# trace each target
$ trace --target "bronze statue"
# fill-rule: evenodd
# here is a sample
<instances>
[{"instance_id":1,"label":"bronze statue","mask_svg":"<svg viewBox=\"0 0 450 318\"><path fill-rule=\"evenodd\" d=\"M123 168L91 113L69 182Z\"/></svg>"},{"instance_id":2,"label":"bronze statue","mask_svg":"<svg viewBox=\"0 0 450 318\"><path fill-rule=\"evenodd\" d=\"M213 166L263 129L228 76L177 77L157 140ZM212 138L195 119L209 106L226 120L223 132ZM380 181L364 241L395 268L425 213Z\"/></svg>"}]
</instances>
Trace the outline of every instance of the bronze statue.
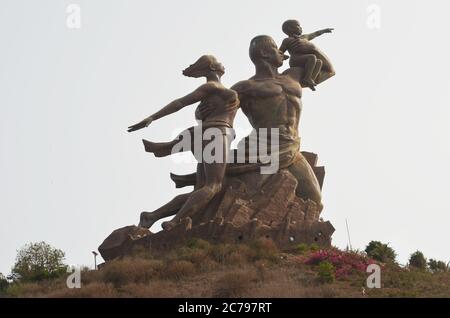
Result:
<instances>
[{"instance_id":1,"label":"bronze statue","mask_svg":"<svg viewBox=\"0 0 450 318\"><path fill-rule=\"evenodd\" d=\"M270 128L279 128L280 140L280 168L286 167L298 180L297 195L302 198L314 200L321 208L321 193L319 184L311 167L299 151L300 147L300 139L298 128L302 107L301 99L302 95L302 88L300 84L304 79L305 69L298 67L292 67L280 74L278 69L283 63L286 57L270 36L262 35L251 40L249 52L250 57L255 66L255 75L248 80L241 81L231 88L238 92L241 103L241 108L255 130L261 127Z\"/></svg>"},{"instance_id":2,"label":"bronze statue","mask_svg":"<svg viewBox=\"0 0 450 318\"><path fill-rule=\"evenodd\" d=\"M331 28L321 30L308 34L302 34L303 32L302 28L297 20L288 20L283 23L282 28L283 32L289 37L284 39L280 47L281 52L289 51L290 57L289 65L292 67L304 67L305 72L303 81L305 85L315 91L315 86L335 74L333 67L327 56L323 53L312 43L309 41L325 33L330 33L334 30ZM322 77L318 77L320 73Z\"/></svg>"},{"instance_id":3,"label":"bronze statue","mask_svg":"<svg viewBox=\"0 0 450 318\"><path fill-rule=\"evenodd\" d=\"M279 128L279 157L280 169L287 168L296 177L298 184L296 191L297 196L306 200L309 199L315 202L320 210L322 210L321 191L319 183L311 166L300 152L300 138L298 132L298 128L302 105L301 101L302 89L300 85L303 81L305 70L300 67L292 67L280 74L277 69L282 66L284 60L288 58L277 46L275 42L270 36L262 35L254 38L250 43L249 54L251 59L255 66L256 72L254 76L249 79L237 83L231 89L238 93L241 108L256 132L260 128ZM177 196L172 201L151 213L145 212L141 214L141 225L147 227L159 219L173 215L177 215L169 225L172 226L182 218L186 216L178 212L189 197L190 193ZM226 175L233 175L256 171L260 164L238 163L228 163L226 170ZM199 172L184 176L170 175L175 182L179 182L183 186L196 184ZM318 77L323 81L334 75L323 69ZM205 112L210 112L214 105L206 102L202 106ZM247 149L244 154L249 155Z\"/></svg>"},{"instance_id":4,"label":"bronze statue","mask_svg":"<svg viewBox=\"0 0 450 318\"><path fill-rule=\"evenodd\" d=\"M180 195L155 211L141 213L139 227L132 225L115 230L102 243L99 250L106 261L129 254L135 246L163 250L183 243L192 238L199 238L218 243L249 242L258 238L270 238L281 248L293 248L300 243L330 246L334 227L320 218L322 207L321 189L325 168L317 166L317 154L300 151L299 123L302 107L302 85L314 89L316 85L334 76L335 72L327 57L308 41L333 29L326 29L302 36L302 30L297 21L287 21L282 28L291 38L284 40L280 49L270 36L264 35L257 36L251 40L249 50L250 59L255 66L255 75L249 79L238 82L229 90L219 82L225 68L212 56L204 56L184 71L183 75L195 77L206 77L207 82L192 93L174 101L153 115L130 127L127 131L134 131L148 126L152 121L175 112L184 107L200 101L195 114L197 119L202 121L201 131L211 128L218 129L222 136L220 146L224 151L220 162L202 162L203 151L211 144L203 139L201 143L202 153L201 157L196 153L195 141L189 140L190 149L199 162L196 173L181 176L170 174L178 187L194 185L194 192ZM247 140L264 140L263 130L276 131L278 137L276 150L270 149L271 155L277 158L278 168L272 175L261 174L260 168L267 164L258 149L256 153L257 162L253 161L255 154ZM227 133L231 127L239 105L255 131L240 142L237 149L229 150L233 134ZM166 156L175 151L185 151L176 147L199 126L195 126L186 130L172 142L156 143L144 140L145 150L158 156ZM158 219L176 215L170 222L163 223L164 231L153 233L147 229ZM288 57L283 53L287 50L291 55L290 68L279 74L278 69ZM235 157L243 154L245 160L236 162L227 160Z\"/></svg>"},{"instance_id":5,"label":"bronze statue","mask_svg":"<svg viewBox=\"0 0 450 318\"><path fill-rule=\"evenodd\" d=\"M212 163L204 162L203 151L209 142L202 138L201 153L194 152L194 140L189 141L193 153L199 162L197 168L195 190L191 193L179 195L167 204L153 212L141 212L140 226L148 228L157 220L177 213L174 219L163 224L164 229L169 229L183 218L191 217L206 205L220 191L225 172L227 160L233 135L232 128L235 115L239 106L239 102L236 92L225 87L220 81L224 73L224 67L214 56L204 55L183 71L183 75L190 77L205 77L207 81L193 92L172 102L159 111L136 124L129 127L129 132L146 127L153 121L175 112L189 105L200 102L195 113L196 119L202 123L200 134L210 128L220 129L221 136L222 157ZM145 151L154 153L158 157L170 155L175 150L174 146L186 136L190 138L194 137L196 127L191 127L172 141L163 143L153 143L143 139ZM182 152L187 149L177 149Z\"/></svg>"},{"instance_id":6,"label":"bronze statue","mask_svg":"<svg viewBox=\"0 0 450 318\"><path fill-rule=\"evenodd\" d=\"M263 35L255 37L251 41L249 51L250 58L255 66L256 74L249 79L239 82L231 88L238 92L241 108L256 132L261 128L279 128L279 169L287 168L296 178L298 182L296 193L298 197L312 200L322 209L320 186L312 168L300 152L300 139L298 128L302 107L301 99L302 95L302 89L301 84L306 73L303 67L292 67L279 74L278 69L288 57L278 48L275 42L270 36ZM227 175L235 175L255 171L255 164L248 164L230 163L227 167ZM181 186L194 184L195 174L180 176L172 175L172 179ZM318 76L321 83L335 74L322 69Z\"/></svg>"}]
</instances>

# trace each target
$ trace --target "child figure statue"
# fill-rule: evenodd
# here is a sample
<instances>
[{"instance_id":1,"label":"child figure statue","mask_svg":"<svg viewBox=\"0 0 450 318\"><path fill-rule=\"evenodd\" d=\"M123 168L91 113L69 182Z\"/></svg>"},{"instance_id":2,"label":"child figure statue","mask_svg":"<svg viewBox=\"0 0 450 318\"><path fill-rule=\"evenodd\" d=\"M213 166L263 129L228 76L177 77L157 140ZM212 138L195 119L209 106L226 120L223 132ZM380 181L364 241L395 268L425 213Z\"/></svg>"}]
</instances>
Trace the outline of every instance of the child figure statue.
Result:
<instances>
[{"instance_id":1,"label":"child figure statue","mask_svg":"<svg viewBox=\"0 0 450 318\"><path fill-rule=\"evenodd\" d=\"M289 51L290 56L289 65L292 67L303 67L305 71L303 82L304 85L314 90L316 85L333 76L335 72L331 63L327 56L323 53L312 43L309 41L325 33L330 33L334 30L330 28L317 31L310 34L302 34L303 32L302 28L297 20L288 20L283 23L282 28L283 31L288 37L284 39L280 47L281 52Z\"/></svg>"}]
</instances>

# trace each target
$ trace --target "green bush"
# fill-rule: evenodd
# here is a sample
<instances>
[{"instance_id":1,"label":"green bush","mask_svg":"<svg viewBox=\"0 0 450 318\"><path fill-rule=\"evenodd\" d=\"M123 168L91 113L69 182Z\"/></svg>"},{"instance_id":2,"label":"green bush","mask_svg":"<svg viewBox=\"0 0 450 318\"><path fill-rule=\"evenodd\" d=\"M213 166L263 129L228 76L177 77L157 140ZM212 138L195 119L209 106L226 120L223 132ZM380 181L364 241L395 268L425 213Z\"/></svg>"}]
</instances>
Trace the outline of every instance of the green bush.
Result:
<instances>
[{"instance_id":1,"label":"green bush","mask_svg":"<svg viewBox=\"0 0 450 318\"><path fill-rule=\"evenodd\" d=\"M333 283L335 280L335 268L331 262L327 261L323 261L319 264L318 271L318 275L320 282L325 283Z\"/></svg>"},{"instance_id":2,"label":"green bush","mask_svg":"<svg viewBox=\"0 0 450 318\"><path fill-rule=\"evenodd\" d=\"M365 250L367 256L371 258L380 262L387 263L395 263L396 259L396 254L394 250L386 244L384 244L379 241L371 241L367 246Z\"/></svg>"},{"instance_id":3,"label":"green bush","mask_svg":"<svg viewBox=\"0 0 450 318\"><path fill-rule=\"evenodd\" d=\"M308 251L309 249L308 245L304 243L301 243L297 245L296 248L297 253L302 254Z\"/></svg>"},{"instance_id":4,"label":"green bush","mask_svg":"<svg viewBox=\"0 0 450 318\"><path fill-rule=\"evenodd\" d=\"M19 250L17 255L15 264L12 270L11 278L15 281L26 282L42 281L43 280L59 277L67 272L67 266L63 262L65 254L62 250L57 249L44 242L40 242L38 243L29 243Z\"/></svg>"},{"instance_id":5,"label":"green bush","mask_svg":"<svg viewBox=\"0 0 450 318\"><path fill-rule=\"evenodd\" d=\"M431 272L435 273L440 272L448 272L449 270L449 265L442 261L438 261L433 259L430 259L428 262L428 266Z\"/></svg>"},{"instance_id":6,"label":"green bush","mask_svg":"<svg viewBox=\"0 0 450 318\"><path fill-rule=\"evenodd\" d=\"M427 267L427 261L423 253L419 251L417 251L412 254L411 255L409 259L409 267L421 270L425 270Z\"/></svg>"}]
</instances>

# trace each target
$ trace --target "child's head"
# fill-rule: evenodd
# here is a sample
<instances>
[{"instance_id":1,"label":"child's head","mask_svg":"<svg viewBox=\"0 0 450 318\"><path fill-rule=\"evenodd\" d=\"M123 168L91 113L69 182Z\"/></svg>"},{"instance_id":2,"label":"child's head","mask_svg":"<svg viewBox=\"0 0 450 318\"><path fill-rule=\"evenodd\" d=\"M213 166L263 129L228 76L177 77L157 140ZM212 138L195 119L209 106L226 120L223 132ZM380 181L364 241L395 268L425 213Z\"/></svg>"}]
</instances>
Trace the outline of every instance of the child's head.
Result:
<instances>
[{"instance_id":1,"label":"child's head","mask_svg":"<svg viewBox=\"0 0 450 318\"><path fill-rule=\"evenodd\" d=\"M198 78L199 77L207 76L209 73L214 72L220 77L224 74L225 70L223 65L219 62L217 60L214 56L210 55L203 55L193 64L191 65L182 72L185 76Z\"/></svg>"},{"instance_id":2,"label":"child's head","mask_svg":"<svg viewBox=\"0 0 450 318\"><path fill-rule=\"evenodd\" d=\"M302 34L302 29L298 21L299 20L288 20L284 22L282 26L282 29L285 34L289 36L293 36L297 35L298 36Z\"/></svg>"}]
</instances>

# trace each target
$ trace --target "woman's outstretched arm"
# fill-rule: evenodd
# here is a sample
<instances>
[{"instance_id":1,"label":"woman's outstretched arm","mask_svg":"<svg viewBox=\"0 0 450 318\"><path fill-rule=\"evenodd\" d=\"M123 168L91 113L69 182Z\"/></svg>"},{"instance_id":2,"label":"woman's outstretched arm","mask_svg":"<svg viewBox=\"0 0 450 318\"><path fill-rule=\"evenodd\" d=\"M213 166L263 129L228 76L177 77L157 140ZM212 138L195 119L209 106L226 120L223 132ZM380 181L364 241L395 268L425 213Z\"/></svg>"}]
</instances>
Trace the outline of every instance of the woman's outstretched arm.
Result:
<instances>
[{"instance_id":1,"label":"woman's outstretched arm","mask_svg":"<svg viewBox=\"0 0 450 318\"><path fill-rule=\"evenodd\" d=\"M170 103L157 112L138 123L134 125L128 127L128 132L135 131L149 126L152 121L159 119L168 115L176 112L187 106L198 102L204 98L210 91L211 85L205 84L198 88L193 92L185 96L175 100Z\"/></svg>"}]
</instances>

